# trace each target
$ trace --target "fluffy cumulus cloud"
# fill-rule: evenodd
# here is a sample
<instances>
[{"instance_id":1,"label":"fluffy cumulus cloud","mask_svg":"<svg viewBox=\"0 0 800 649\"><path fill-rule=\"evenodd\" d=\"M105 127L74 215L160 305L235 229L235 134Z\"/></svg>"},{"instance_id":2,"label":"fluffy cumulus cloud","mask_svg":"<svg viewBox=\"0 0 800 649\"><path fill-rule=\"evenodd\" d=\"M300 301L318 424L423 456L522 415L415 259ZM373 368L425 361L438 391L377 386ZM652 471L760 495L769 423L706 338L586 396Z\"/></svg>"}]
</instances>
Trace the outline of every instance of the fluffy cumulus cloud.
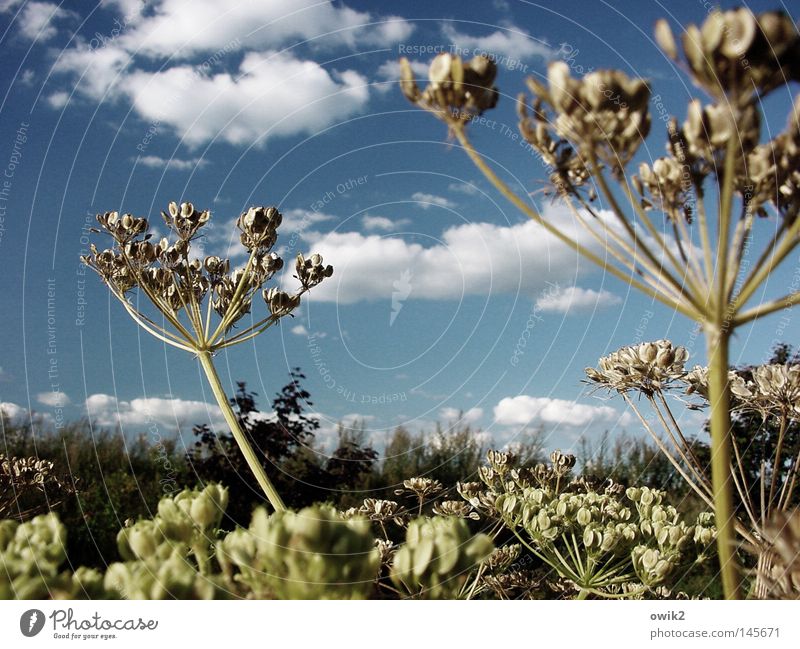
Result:
<instances>
[{"instance_id":1,"label":"fluffy cumulus cloud","mask_svg":"<svg viewBox=\"0 0 800 649\"><path fill-rule=\"evenodd\" d=\"M18 423L23 421L28 418L29 415L28 410L12 402L0 402L0 414L13 423Z\"/></svg>"},{"instance_id":2,"label":"fluffy cumulus cloud","mask_svg":"<svg viewBox=\"0 0 800 649\"><path fill-rule=\"evenodd\" d=\"M140 117L162 128L170 127L192 146L217 138L235 145L262 142L271 137L315 132L364 109L369 95L367 78L351 69L327 68L298 54L280 49L288 43L307 42L313 48L384 46L409 37L413 27L403 19L357 11L338 3L309 0L248 1L226 4L211 0L162 0L149 6L144 13L126 0L116 0L123 18L91 38L79 35L70 46L59 54L53 70L74 81L76 92L95 101L105 100L129 103ZM62 108L65 88L60 88L48 103Z\"/></svg>"},{"instance_id":3,"label":"fluffy cumulus cloud","mask_svg":"<svg viewBox=\"0 0 800 649\"><path fill-rule=\"evenodd\" d=\"M187 58L208 51L223 48L232 41L239 40L243 46L252 49L272 48L298 41L309 41L317 47L370 45L387 45L406 39L413 30L413 25L395 16L382 16L355 10L337 2L313 0L248 0L226 3L215 0L162 0L154 4L155 8L136 20L119 38L122 45L145 56Z\"/></svg>"},{"instance_id":4,"label":"fluffy cumulus cloud","mask_svg":"<svg viewBox=\"0 0 800 649\"><path fill-rule=\"evenodd\" d=\"M153 424L161 426L168 430L188 429L197 424L209 423L216 428L224 427L224 420L217 405L201 401L157 397L137 398L127 401L121 400L112 395L104 394L93 394L86 399L85 404L88 416L96 425L106 427L119 427L132 432L140 432L132 429L144 429Z\"/></svg>"},{"instance_id":5,"label":"fluffy cumulus cloud","mask_svg":"<svg viewBox=\"0 0 800 649\"><path fill-rule=\"evenodd\" d=\"M461 50L465 56L484 54L491 56L502 66L513 68L524 65L526 60L533 58L546 59L553 57L553 51L546 41L536 38L524 29L509 24L489 34L481 36L471 35L460 31L453 23L444 23L442 29L445 39Z\"/></svg>"},{"instance_id":6,"label":"fluffy cumulus cloud","mask_svg":"<svg viewBox=\"0 0 800 649\"><path fill-rule=\"evenodd\" d=\"M594 406L556 398L520 395L503 399L493 408L496 424L512 426L525 426L543 424L576 427L584 427L593 423L626 425L630 420L629 414L620 412L608 406Z\"/></svg>"},{"instance_id":7,"label":"fluffy cumulus cloud","mask_svg":"<svg viewBox=\"0 0 800 649\"><path fill-rule=\"evenodd\" d=\"M378 80L376 87L382 94L397 86L400 78L400 62L396 59L389 59L381 64L376 71L376 76ZM415 75L418 79L427 79L428 73L429 63L421 60L410 60L410 65Z\"/></svg>"},{"instance_id":8,"label":"fluffy cumulus cloud","mask_svg":"<svg viewBox=\"0 0 800 649\"><path fill-rule=\"evenodd\" d=\"M335 266L334 276L315 289L309 299L349 304L364 300L388 299L395 289L393 283L413 269L412 291L414 299L459 299L466 295L515 294L544 297L548 308L555 310L569 307L584 308L617 303L618 298L608 292L577 288L554 293L549 287L554 283L572 285L584 270L595 269L589 262L580 261L573 251L531 220L507 226L483 222L472 222L448 227L441 233L438 244L426 245L389 233L341 231L322 233L310 230L303 234L309 252L318 252ZM543 211L544 218L558 226L561 231L598 253L602 252L597 241L577 223L567 207L560 204L548 204ZM599 211L598 216L599 230L621 228L609 211ZM641 233L642 239L651 241L647 234Z\"/></svg>"},{"instance_id":9,"label":"fluffy cumulus cloud","mask_svg":"<svg viewBox=\"0 0 800 649\"><path fill-rule=\"evenodd\" d=\"M32 412L26 408L12 402L0 402L0 414L5 421L17 426L31 425L52 428L55 423L51 414L46 412Z\"/></svg>"},{"instance_id":10,"label":"fluffy cumulus cloud","mask_svg":"<svg viewBox=\"0 0 800 649\"><path fill-rule=\"evenodd\" d=\"M37 401L41 404L50 407L63 407L71 403L70 399L64 392L58 391L52 391L50 392L45 392L37 394Z\"/></svg>"},{"instance_id":11,"label":"fluffy cumulus cloud","mask_svg":"<svg viewBox=\"0 0 800 649\"><path fill-rule=\"evenodd\" d=\"M315 62L298 59L284 53L269 52L251 53L245 55L236 74L225 72L203 75L190 65L181 65L154 72L140 70L129 73L120 85L141 117L154 123L170 125L189 145L197 145L218 138L233 144L248 144L272 137L316 132L359 111L369 99L366 79L354 71L330 72ZM187 101L185 95L190 92L193 100Z\"/></svg>"},{"instance_id":12,"label":"fluffy cumulus cloud","mask_svg":"<svg viewBox=\"0 0 800 649\"><path fill-rule=\"evenodd\" d=\"M599 291L573 286L547 291L537 299L536 305L540 311L547 312L563 313L587 311L620 304L623 300L618 296L604 289Z\"/></svg>"},{"instance_id":13,"label":"fluffy cumulus cloud","mask_svg":"<svg viewBox=\"0 0 800 649\"><path fill-rule=\"evenodd\" d=\"M30 40L46 41L51 39L58 34L58 23L63 19L72 15L70 12L51 2L34 2L26 2L21 8L17 17L19 32L26 38ZM13 6L9 2L9 9Z\"/></svg>"},{"instance_id":14,"label":"fluffy cumulus cloud","mask_svg":"<svg viewBox=\"0 0 800 649\"><path fill-rule=\"evenodd\" d=\"M387 299L392 295L394 282L409 269L413 269L413 298L418 299L459 299L465 295L487 295L495 293L522 293L532 296L543 289L546 281L571 280L575 275L578 262L574 253L530 220L509 227L488 223L468 223L447 228L440 236L440 243L427 246L398 236L353 232L306 233L308 248L321 254L335 266L334 276L312 291L310 300L337 301L341 304L352 303L362 300ZM564 211L548 208L548 218L558 219L566 229L586 242L586 236L574 230Z\"/></svg>"}]
</instances>

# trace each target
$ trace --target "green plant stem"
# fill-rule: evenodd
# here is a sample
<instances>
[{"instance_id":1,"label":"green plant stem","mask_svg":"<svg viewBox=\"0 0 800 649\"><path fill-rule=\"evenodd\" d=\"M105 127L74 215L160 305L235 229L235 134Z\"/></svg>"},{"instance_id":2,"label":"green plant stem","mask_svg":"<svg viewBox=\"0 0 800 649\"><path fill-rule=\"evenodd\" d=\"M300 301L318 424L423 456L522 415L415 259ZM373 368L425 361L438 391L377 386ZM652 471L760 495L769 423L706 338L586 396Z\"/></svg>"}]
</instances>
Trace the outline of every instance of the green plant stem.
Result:
<instances>
[{"instance_id":1,"label":"green plant stem","mask_svg":"<svg viewBox=\"0 0 800 649\"><path fill-rule=\"evenodd\" d=\"M207 351L199 351L198 357L223 415L231 431L251 470L273 508L277 511L285 511L286 507L274 486L267 476L254 450L240 426L236 416L231 407L213 363L211 352Z\"/></svg>"},{"instance_id":2,"label":"green plant stem","mask_svg":"<svg viewBox=\"0 0 800 649\"><path fill-rule=\"evenodd\" d=\"M731 444L730 387L728 379L729 334L722 323L706 326L706 333L709 364L709 398L711 406L711 416L710 423L712 442L711 470L717 532L717 544L724 595L726 599L741 599L741 585L736 554L735 531L735 519L733 507L731 464Z\"/></svg>"}]
</instances>

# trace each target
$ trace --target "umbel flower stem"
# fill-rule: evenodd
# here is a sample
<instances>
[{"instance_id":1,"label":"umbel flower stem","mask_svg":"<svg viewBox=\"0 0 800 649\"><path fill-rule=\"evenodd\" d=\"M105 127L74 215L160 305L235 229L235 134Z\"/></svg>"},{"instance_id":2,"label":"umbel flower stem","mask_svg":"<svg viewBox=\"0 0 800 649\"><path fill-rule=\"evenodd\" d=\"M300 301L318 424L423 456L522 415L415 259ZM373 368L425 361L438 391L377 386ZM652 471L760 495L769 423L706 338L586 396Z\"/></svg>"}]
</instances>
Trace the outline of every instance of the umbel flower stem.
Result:
<instances>
[{"instance_id":1,"label":"umbel flower stem","mask_svg":"<svg viewBox=\"0 0 800 649\"><path fill-rule=\"evenodd\" d=\"M275 511L286 511L285 504L265 472L260 460L232 409L213 362L214 352L255 338L294 310L300 304L301 296L333 273L333 267L323 265L321 256L314 254L307 259L301 254L297 256L295 271L301 286L292 296L276 287L262 290L262 286L283 268L283 260L271 251L277 240L277 229L283 218L275 207L253 207L239 217L240 241L249 254L245 268L230 273L230 260L212 256L199 259L190 257L191 244L210 217L209 211L197 211L191 203L173 204L162 215L169 231L178 238L172 243L166 238L153 245L147 219L109 212L97 216L98 223L114 241L114 247L100 251L92 244L90 254L81 260L98 274L127 312L143 329L164 343L196 355L199 360L223 415L248 465ZM232 333L234 325L251 311L253 299L260 291L270 314L240 332ZM169 331L139 310L125 295L135 288L140 289L152 306L175 331ZM212 313L217 313L219 323L212 322ZM182 313L188 324L188 328L181 320Z\"/></svg>"},{"instance_id":2,"label":"umbel flower stem","mask_svg":"<svg viewBox=\"0 0 800 649\"><path fill-rule=\"evenodd\" d=\"M707 350L709 362L709 386L711 445L712 452L711 461L712 489L717 530L717 545L723 589L728 599L739 599L741 595L741 583L739 575L735 538L735 517L733 503L733 487L731 465L731 421L730 406L731 396L728 378L729 360L729 334L719 329L715 330L709 327L706 331Z\"/></svg>"},{"instance_id":3,"label":"umbel flower stem","mask_svg":"<svg viewBox=\"0 0 800 649\"><path fill-rule=\"evenodd\" d=\"M238 445L257 481L273 508L277 511L285 511L286 507L281 497L265 472L263 466L240 426L238 419L232 409L213 362L211 352L203 351L198 354L199 360L224 417Z\"/></svg>"},{"instance_id":4,"label":"umbel flower stem","mask_svg":"<svg viewBox=\"0 0 800 649\"><path fill-rule=\"evenodd\" d=\"M707 344L709 360L710 383L714 386L710 424L713 450L712 469L712 490L718 529L717 541L721 575L726 598L738 600L741 596L741 587L736 556L735 518L733 504L733 487L731 469L731 445L730 390L727 380L730 337L728 333L722 331L726 326L724 319L726 315L723 311L720 316L723 321L706 329ZM700 313L690 304L681 303L641 282L612 265L562 232L533 209L501 179L494 172L475 149L461 124L454 124L451 128L455 136L475 165L494 186L511 202L526 215L583 256L605 270L669 307L701 323L712 313ZM723 197L731 190L732 178L726 178L729 190L723 189ZM706 304L711 303L711 296L707 295ZM725 271L724 267L719 269L720 274Z\"/></svg>"}]
</instances>

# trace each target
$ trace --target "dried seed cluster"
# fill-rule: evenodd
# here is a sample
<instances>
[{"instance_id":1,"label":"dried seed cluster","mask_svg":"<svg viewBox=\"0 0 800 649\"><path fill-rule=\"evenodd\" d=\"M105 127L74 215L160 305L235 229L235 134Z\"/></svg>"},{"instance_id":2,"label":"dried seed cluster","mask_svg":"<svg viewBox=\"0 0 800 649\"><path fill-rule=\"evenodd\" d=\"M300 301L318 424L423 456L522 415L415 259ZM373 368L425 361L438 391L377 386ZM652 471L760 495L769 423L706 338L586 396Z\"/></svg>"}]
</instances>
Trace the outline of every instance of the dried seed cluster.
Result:
<instances>
[{"instance_id":1,"label":"dried seed cluster","mask_svg":"<svg viewBox=\"0 0 800 649\"><path fill-rule=\"evenodd\" d=\"M661 390L670 383L684 376L684 365L689 356L685 347L675 346L668 340L659 341L642 343L634 346L627 346L600 359L597 368L586 368L586 374L591 382L621 392L636 390L648 394Z\"/></svg>"},{"instance_id":2,"label":"dried seed cluster","mask_svg":"<svg viewBox=\"0 0 800 649\"><path fill-rule=\"evenodd\" d=\"M409 61L403 57L400 61L401 69L400 87L404 94L411 102L435 113L443 114L446 119L461 122L466 122L494 107L498 99L498 90L493 86L497 71L496 63L487 56L479 55L465 63L459 56L443 53L435 57L429 68L429 83L423 92L419 90Z\"/></svg>"},{"instance_id":3,"label":"dried seed cluster","mask_svg":"<svg viewBox=\"0 0 800 649\"><path fill-rule=\"evenodd\" d=\"M646 82L640 79L632 79L620 71L604 70L593 72L580 79L571 77L568 65L562 61L549 64L546 86L533 78L528 79L528 85L535 97L530 114L523 107L521 114L521 130L531 144L545 156L556 161L555 170L566 167L567 176L560 179L583 183L586 174L581 163L570 158L575 154L583 161L598 160L620 176L625 165L630 161L649 132L651 120L648 110L650 90ZM559 161L557 151L564 158ZM576 153L570 153L573 146Z\"/></svg>"},{"instance_id":4,"label":"dried seed cluster","mask_svg":"<svg viewBox=\"0 0 800 649\"><path fill-rule=\"evenodd\" d=\"M720 100L737 100L742 103L749 102L755 92L764 94L792 80L800 80L800 41L795 24L784 12L772 11L755 15L748 9L744 7L723 12L712 11L702 26L688 25L682 37L683 55L689 71L695 82ZM666 20L658 20L656 27L656 39L666 54L674 60L679 61L678 45Z\"/></svg>"},{"instance_id":5,"label":"dried seed cluster","mask_svg":"<svg viewBox=\"0 0 800 649\"><path fill-rule=\"evenodd\" d=\"M126 294L138 287L175 325L181 313L185 313L198 338L182 342L206 344L216 342L199 306L208 297L210 308L219 316L223 334L251 310L253 296L260 290L272 322L291 313L300 303L301 295L333 275L333 266L323 264L322 256L315 254L306 259L303 255L298 255L295 268L301 287L297 294L290 294L276 287L260 289L283 268L284 262L272 249L278 238L277 230L282 221L282 214L274 207L251 207L236 220L240 241L249 255L246 266L231 271L231 260L211 255L202 259L194 258L191 253L192 244L210 219L210 212L197 210L191 203L171 203L162 217L174 240L164 238L155 244L151 240L148 221L128 214L121 216L116 212L109 212L96 216L101 229L112 237L115 245L101 251L92 245L90 255L82 257L82 261L96 271L117 297L126 302L129 312L134 308L127 302ZM134 316L152 324L142 313L134 312Z\"/></svg>"}]
</instances>

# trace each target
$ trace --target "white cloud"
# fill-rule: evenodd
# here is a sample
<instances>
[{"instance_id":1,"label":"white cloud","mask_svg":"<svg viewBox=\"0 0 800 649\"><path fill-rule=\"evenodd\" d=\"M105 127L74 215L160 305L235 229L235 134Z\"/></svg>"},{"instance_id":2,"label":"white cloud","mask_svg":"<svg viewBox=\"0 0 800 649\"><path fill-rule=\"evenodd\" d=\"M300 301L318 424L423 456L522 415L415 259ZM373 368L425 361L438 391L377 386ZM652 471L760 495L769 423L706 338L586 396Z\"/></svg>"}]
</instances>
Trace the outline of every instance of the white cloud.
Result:
<instances>
[{"instance_id":1,"label":"white cloud","mask_svg":"<svg viewBox=\"0 0 800 649\"><path fill-rule=\"evenodd\" d=\"M366 79L352 70L332 74L315 62L301 60L284 53L246 53L237 75L224 72L210 76L199 75L190 65L178 66L156 72L134 71L124 80L123 87L137 112L145 119L172 126L178 135L191 145L198 145L216 138L238 145L256 142L262 144L270 137L316 132L357 112L364 107L368 99ZM181 99L187 92L191 92L191 101ZM175 97L173 102L164 98Z\"/></svg>"},{"instance_id":2,"label":"white cloud","mask_svg":"<svg viewBox=\"0 0 800 649\"><path fill-rule=\"evenodd\" d=\"M336 217L326 213L298 208L282 211L283 219L280 228L280 233L296 232L300 233L308 231L309 228L317 224L336 219Z\"/></svg>"},{"instance_id":3,"label":"white cloud","mask_svg":"<svg viewBox=\"0 0 800 649\"><path fill-rule=\"evenodd\" d=\"M40 404L51 407L63 407L71 403L69 397L64 392L58 391L53 392L45 392L37 394L37 400Z\"/></svg>"},{"instance_id":4,"label":"white cloud","mask_svg":"<svg viewBox=\"0 0 800 649\"><path fill-rule=\"evenodd\" d=\"M298 324L291 328L290 331L293 335L302 336L308 336L309 333L307 328L303 324Z\"/></svg>"},{"instance_id":5,"label":"white cloud","mask_svg":"<svg viewBox=\"0 0 800 649\"><path fill-rule=\"evenodd\" d=\"M536 305L541 311L562 313L584 311L616 305L622 303L622 298L604 289L597 291L574 286L570 287L547 292L537 299Z\"/></svg>"},{"instance_id":6,"label":"white cloud","mask_svg":"<svg viewBox=\"0 0 800 649\"><path fill-rule=\"evenodd\" d=\"M178 158L164 158L154 155L146 155L138 158L138 163L147 167L157 169L179 170L180 171L192 170L206 166L208 164L208 160L201 158L182 159Z\"/></svg>"},{"instance_id":7,"label":"white cloud","mask_svg":"<svg viewBox=\"0 0 800 649\"><path fill-rule=\"evenodd\" d=\"M216 428L225 428L225 422L217 405L200 401L158 397L138 398L127 401L120 400L109 394L93 394L86 399L85 404L89 416L98 426L111 427L119 425L123 428L142 428L155 423L172 430L192 427L197 424L210 423Z\"/></svg>"},{"instance_id":8,"label":"white cloud","mask_svg":"<svg viewBox=\"0 0 800 649\"><path fill-rule=\"evenodd\" d=\"M443 407L439 412L439 416L444 422L451 423L474 423L481 419L484 413L483 409L478 407L474 407L464 411L458 409L453 407Z\"/></svg>"},{"instance_id":9,"label":"white cloud","mask_svg":"<svg viewBox=\"0 0 800 649\"><path fill-rule=\"evenodd\" d=\"M376 75L378 82L374 85L379 92L384 93L398 86L400 77L400 62L396 59L390 59L381 64L376 71ZM416 78L421 79L427 79L429 65L427 62L419 60L410 60L410 64Z\"/></svg>"},{"instance_id":10,"label":"white cloud","mask_svg":"<svg viewBox=\"0 0 800 649\"><path fill-rule=\"evenodd\" d=\"M453 192L462 193L471 196L477 195L481 190L475 185L471 183L467 182L461 182L459 183L452 183L448 186L448 190Z\"/></svg>"},{"instance_id":11,"label":"white cloud","mask_svg":"<svg viewBox=\"0 0 800 649\"><path fill-rule=\"evenodd\" d=\"M0 402L0 412L9 423L14 426L25 426L30 425L34 427L44 427L52 429L54 427L55 421L50 413L32 412L26 408L11 402Z\"/></svg>"},{"instance_id":12,"label":"white cloud","mask_svg":"<svg viewBox=\"0 0 800 649\"><path fill-rule=\"evenodd\" d=\"M381 216L377 216L365 215L362 219L362 223L365 229L369 231L378 231L389 232L406 225L410 223L410 219L400 219L394 220Z\"/></svg>"},{"instance_id":13,"label":"white cloud","mask_svg":"<svg viewBox=\"0 0 800 649\"><path fill-rule=\"evenodd\" d=\"M275 48L290 42L309 40L316 47L372 45L384 46L407 39L413 30L413 25L401 18L390 16L383 17L355 10L338 3L315 0L255 0L224 3L217 0L162 0L155 9L119 38L125 46L149 56L187 58L202 52L218 50L237 38L249 49Z\"/></svg>"},{"instance_id":14,"label":"white cloud","mask_svg":"<svg viewBox=\"0 0 800 649\"><path fill-rule=\"evenodd\" d=\"M503 226L487 223L468 223L447 228L440 236L441 242L428 247L393 236L354 232L306 233L309 251L318 252L336 268L333 277L314 289L310 295L311 300L336 301L343 304L375 299L391 299L393 284L407 269L413 269L413 295L415 299L459 299L464 295L487 295L495 293L521 293L533 296L544 288L547 281L574 281L578 260L575 253L530 220L511 226ZM545 217L560 223L563 229L591 247L595 246L588 236L574 226L565 211L550 207L545 212Z\"/></svg>"},{"instance_id":15,"label":"white cloud","mask_svg":"<svg viewBox=\"0 0 800 649\"><path fill-rule=\"evenodd\" d=\"M448 209L452 209L456 207L456 204L444 197L428 193L420 192L415 192L411 197L412 200L418 202L423 209L428 209L433 206L436 206Z\"/></svg>"},{"instance_id":16,"label":"white cloud","mask_svg":"<svg viewBox=\"0 0 800 649\"><path fill-rule=\"evenodd\" d=\"M263 144L266 138L316 132L362 110L369 99L368 79L353 70L324 68L315 61L300 59L294 50L279 51L284 45L310 39L311 47L344 47L352 48L382 46L407 38L414 27L402 18L383 17L330 2L283 0L221 3L216 0L162 0L148 7L147 15L140 17L127 0L119 7L131 13L120 32L98 46L79 37L72 46L58 54L53 70L74 78L77 90L91 99L128 102L140 117L161 128L170 127L190 145L198 145L217 138L235 145ZM142 57L159 58L160 67L141 63Z\"/></svg>"},{"instance_id":17,"label":"white cloud","mask_svg":"<svg viewBox=\"0 0 800 649\"><path fill-rule=\"evenodd\" d=\"M76 77L76 90L94 100L104 100L107 94L112 98L126 95L112 94L122 83L124 79L124 73L132 64L131 55L115 43L107 46L96 48L91 48L84 43L79 42L75 46L61 52L53 67L54 72L65 74Z\"/></svg>"},{"instance_id":18,"label":"white cloud","mask_svg":"<svg viewBox=\"0 0 800 649\"><path fill-rule=\"evenodd\" d=\"M577 427L583 427L591 423L614 424L619 423L624 425L630 421L630 416L626 413L621 413L608 406L593 406L566 400L546 397L536 397L525 395L503 398L494 409L495 420L499 425L520 426L534 425L539 423Z\"/></svg>"},{"instance_id":19,"label":"white cloud","mask_svg":"<svg viewBox=\"0 0 800 649\"><path fill-rule=\"evenodd\" d=\"M553 56L553 50L545 41L531 36L529 32L513 25L509 25L488 35L479 37L459 32L452 23L444 23L442 29L444 35L446 39L462 50L468 50L467 57L482 54L490 55L498 61L498 65L513 68L526 59L535 58L545 59Z\"/></svg>"},{"instance_id":20,"label":"white cloud","mask_svg":"<svg viewBox=\"0 0 800 649\"><path fill-rule=\"evenodd\" d=\"M398 59L389 59L380 65L376 72L377 78L389 81L399 81L400 75L400 64ZM421 60L410 60L409 63L413 72L419 77L426 78L428 74L429 67L429 63Z\"/></svg>"},{"instance_id":21,"label":"white cloud","mask_svg":"<svg viewBox=\"0 0 800 649\"><path fill-rule=\"evenodd\" d=\"M13 423L18 423L28 418L29 414L29 410L11 402L0 402L0 412L9 420Z\"/></svg>"},{"instance_id":22,"label":"white cloud","mask_svg":"<svg viewBox=\"0 0 800 649\"><path fill-rule=\"evenodd\" d=\"M27 2L20 11L18 19L18 28L20 33L28 39L42 41L48 40L57 35L58 29L54 23L63 18L69 17L71 13L50 2Z\"/></svg>"},{"instance_id":23,"label":"white cloud","mask_svg":"<svg viewBox=\"0 0 800 649\"><path fill-rule=\"evenodd\" d=\"M309 231L303 235L309 252L319 252L335 269L333 277L314 289L309 299L349 304L364 300L389 299L393 291L393 283L409 269L413 269L413 298L418 299L459 299L465 295L522 294L533 297L554 283L572 284L584 269L595 269L594 264L578 258L575 252L530 219L518 224L505 226L482 222L467 223L446 228L440 236L440 242L427 247L390 234L333 231L326 233ZM602 253L597 241L581 227L564 204L548 204L543 211L544 219L555 225L565 234L595 252ZM611 212L600 210L597 221L600 234L604 227L620 231L621 227ZM602 301L612 299L600 291L595 298ZM579 291L574 297L580 301L586 297ZM652 238L641 232L642 239L650 243ZM674 242L667 236L668 245Z\"/></svg>"},{"instance_id":24,"label":"white cloud","mask_svg":"<svg viewBox=\"0 0 800 649\"><path fill-rule=\"evenodd\" d=\"M60 109L67 105L70 98L70 94L64 91L58 91L49 95L46 99L49 106L54 109Z\"/></svg>"},{"instance_id":25,"label":"white cloud","mask_svg":"<svg viewBox=\"0 0 800 649\"><path fill-rule=\"evenodd\" d=\"M28 68L23 71L18 78L19 83L28 86L32 86L36 79L36 74L33 69Z\"/></svg>"}]
</instances>

